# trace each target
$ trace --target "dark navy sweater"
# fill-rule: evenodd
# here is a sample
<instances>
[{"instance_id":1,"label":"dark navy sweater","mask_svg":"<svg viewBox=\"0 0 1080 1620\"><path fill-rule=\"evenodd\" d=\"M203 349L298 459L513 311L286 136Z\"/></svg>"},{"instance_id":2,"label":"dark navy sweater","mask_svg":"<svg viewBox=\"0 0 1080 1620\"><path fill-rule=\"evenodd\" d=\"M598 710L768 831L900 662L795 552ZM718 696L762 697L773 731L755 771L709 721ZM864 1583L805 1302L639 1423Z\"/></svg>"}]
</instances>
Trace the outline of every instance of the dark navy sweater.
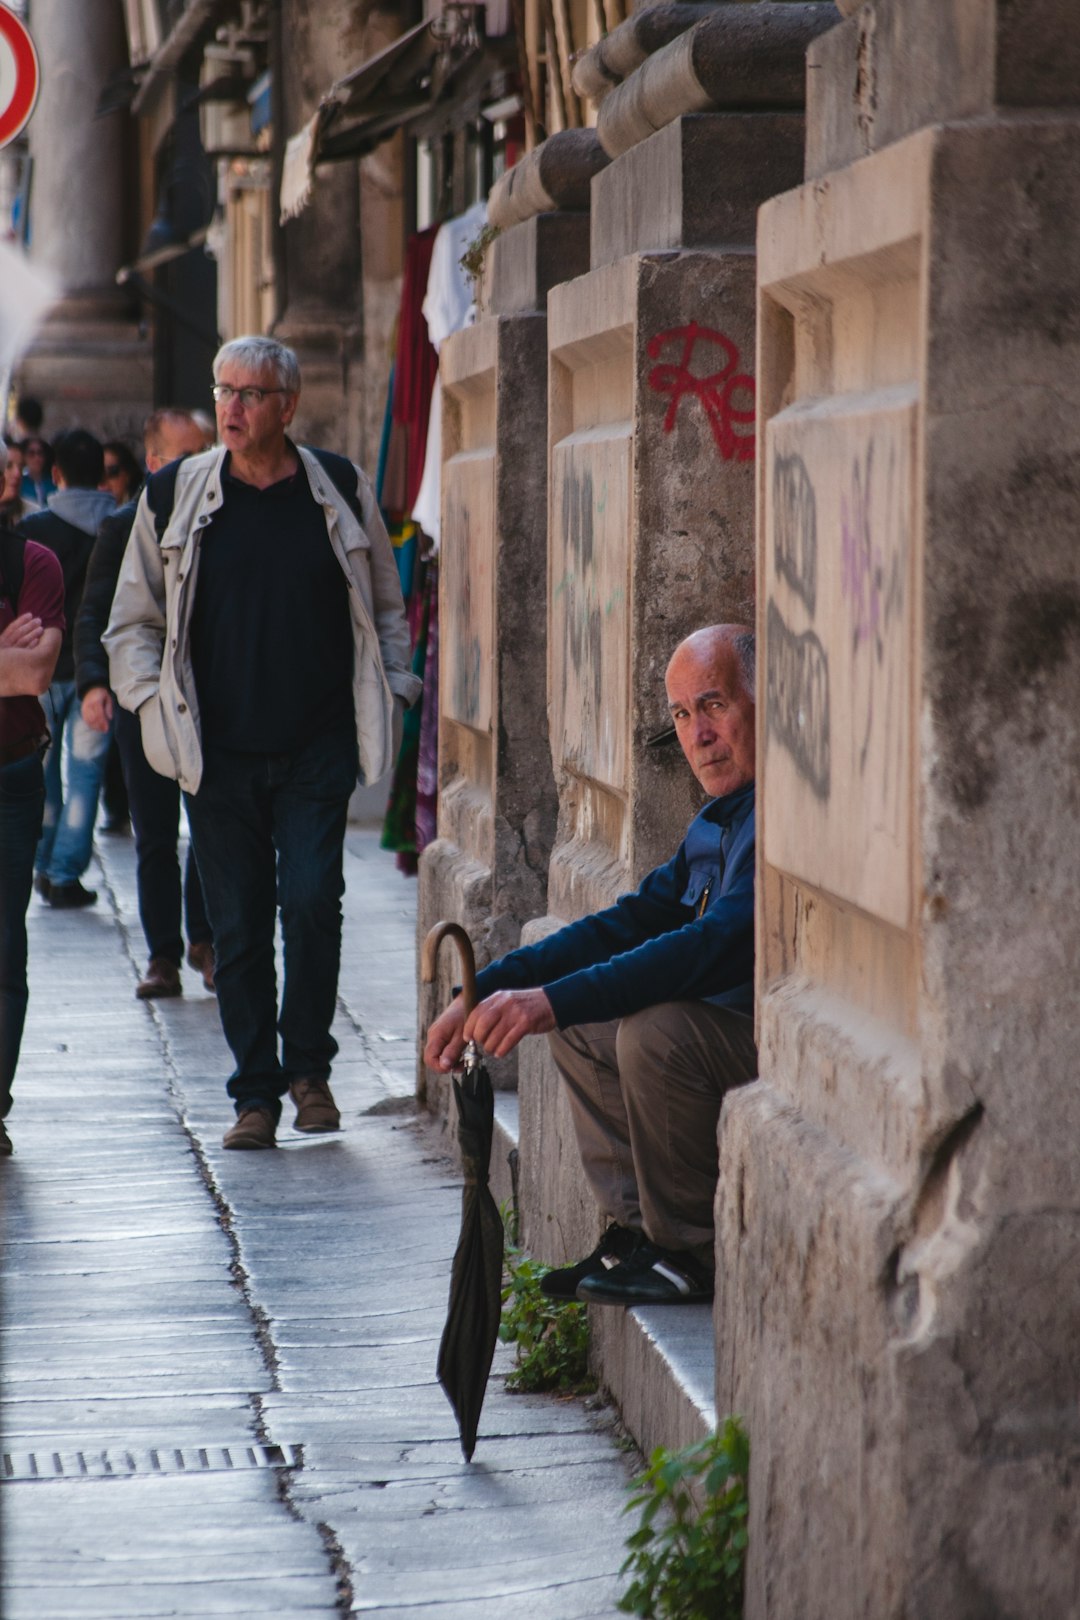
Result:
<instances>
[{"instance_id":1,"label":"dark navy sweater","mask_svg":"<svg viewBox=\"0 0 1080 1620\"><path fill-rule=\"evenodd\" d=\"M559 1028L620 1018L665 1001L704 1000L748 1014L753 1010L755 829L753 783L733 793L711 801L694 819L673 859L649 873L636 892L620 898L614 906L569 925L548 938L504 956L477 975L477 993L481 999L497 990L543 987L552 1005Z\"/></svg>"}]
</instances>

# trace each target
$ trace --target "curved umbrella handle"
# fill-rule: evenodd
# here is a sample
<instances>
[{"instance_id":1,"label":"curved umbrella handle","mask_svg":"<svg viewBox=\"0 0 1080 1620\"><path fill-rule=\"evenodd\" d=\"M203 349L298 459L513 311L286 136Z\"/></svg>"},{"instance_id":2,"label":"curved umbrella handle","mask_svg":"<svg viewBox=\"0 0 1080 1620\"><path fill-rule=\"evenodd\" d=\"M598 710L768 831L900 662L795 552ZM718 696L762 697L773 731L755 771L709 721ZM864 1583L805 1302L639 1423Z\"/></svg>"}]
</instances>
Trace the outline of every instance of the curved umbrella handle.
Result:
<instances>
[{"instance_id":1,"label":"curved umbrella handle","mask_svg":"<svg viewBox=\"0 0 1080 1620\"><path fill-rule=\"evenodd\" d=\"M436 961L439 946L444 938L452 937L457 945L461 958L462 984L462 997L466 1015L471 1012L477 1003L475 959L471 941L465 929L455 922L440 921L431 928L424 939L421 956L421 978L424 983L432 983L435 977Z\"/></svg>"}]
</instances>

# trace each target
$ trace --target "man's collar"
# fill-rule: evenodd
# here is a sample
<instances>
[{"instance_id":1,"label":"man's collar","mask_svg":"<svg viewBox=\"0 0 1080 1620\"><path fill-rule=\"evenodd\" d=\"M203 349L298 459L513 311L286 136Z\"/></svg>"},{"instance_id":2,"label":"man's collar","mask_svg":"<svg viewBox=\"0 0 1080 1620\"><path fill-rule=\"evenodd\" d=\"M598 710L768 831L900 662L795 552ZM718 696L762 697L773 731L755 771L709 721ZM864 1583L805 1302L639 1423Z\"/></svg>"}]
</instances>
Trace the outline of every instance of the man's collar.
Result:
<instances>
[{"instance_id":1,"label":"man's collar","mask_svg":"<svg viewBox=\"0 0 1080 1620\"><path fill-rule=\"evenodd\" d=\"M703 812L710 820L722 825L729 824L743 809L753 805L756 783L752 781L728 794L714 798L705 807Z\"/></svg>"},{"instance_id":2,"label":"man's collar","mask_svg":"<svg viewBox=\"0 0 1080 1620\"><path fill-rule=\"evenodd\" d=\"M231 451L226 448L221 465L221 476L223 484L227 482L263 493L279 490L284 486L292 484L305 469L302 459L288 440L297 457L297 465L292 472L288 473L270 485L264 486L255 485L233 475L231 469Z\"/></svg>"}]
</instances>

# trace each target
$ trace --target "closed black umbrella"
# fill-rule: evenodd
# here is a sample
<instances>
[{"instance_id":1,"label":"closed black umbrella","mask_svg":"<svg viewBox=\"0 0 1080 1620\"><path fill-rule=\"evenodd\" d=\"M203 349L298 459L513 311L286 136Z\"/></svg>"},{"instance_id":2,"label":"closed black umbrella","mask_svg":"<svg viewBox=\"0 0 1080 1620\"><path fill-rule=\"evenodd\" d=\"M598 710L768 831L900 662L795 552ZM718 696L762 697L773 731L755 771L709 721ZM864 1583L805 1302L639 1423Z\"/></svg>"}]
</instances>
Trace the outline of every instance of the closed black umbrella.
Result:
<instances>
[{"instance_id":1,"label":"closed black umbrella","mask_svg":"<svg viewBox=\"0 0 1080 1620\"><path fill-rule=\"evenodd\" d=\"M493 1128L493 1089L478 1047L471 1041L464 1050L462 1078L452 1077L457 1113L457 1131L464 1176L461 1231L452 1266L447 1317L439 1352L436 1374L456 1414L465 1460L471 1460L476 1441L477 1429L500 1323L504 1236L502 1221L488 1184ZM467 1013L476 1005L475 965L471 941L461 925L440 921L426 935L422 957L423 982L433 982L437 952L442 939L450 935L458 945L462 960L462 997Z\"/></svg>"}]
</instances>

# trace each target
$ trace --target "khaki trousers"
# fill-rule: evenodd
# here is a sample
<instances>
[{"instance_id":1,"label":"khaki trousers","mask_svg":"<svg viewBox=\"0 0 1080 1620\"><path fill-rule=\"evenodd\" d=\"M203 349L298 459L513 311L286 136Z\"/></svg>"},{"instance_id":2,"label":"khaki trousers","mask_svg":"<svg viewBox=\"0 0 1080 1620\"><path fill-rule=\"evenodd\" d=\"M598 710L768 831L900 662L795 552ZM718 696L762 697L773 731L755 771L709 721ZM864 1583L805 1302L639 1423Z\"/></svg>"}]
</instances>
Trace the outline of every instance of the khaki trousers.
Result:
<instances>
[{"instance_id":1,"label":"khaki trousers","mask_svg":"<svg viewBox=\"0 0 1080 1620\"><path fill-rule=\"evenodd\" d=\"M713 1204L718 1174L717 1131L721 1104L728 1089L757 1077L757 1058L751 1017L700 1001L663 1003L621 1020L575 1026L548 1036L553 1056L567 1087L583 1168L599 1206L608 1219L644 1232L655 1244L675 1251L688 1250L711 1268L714 1232Z\"/></svg>"}]
</instances>

